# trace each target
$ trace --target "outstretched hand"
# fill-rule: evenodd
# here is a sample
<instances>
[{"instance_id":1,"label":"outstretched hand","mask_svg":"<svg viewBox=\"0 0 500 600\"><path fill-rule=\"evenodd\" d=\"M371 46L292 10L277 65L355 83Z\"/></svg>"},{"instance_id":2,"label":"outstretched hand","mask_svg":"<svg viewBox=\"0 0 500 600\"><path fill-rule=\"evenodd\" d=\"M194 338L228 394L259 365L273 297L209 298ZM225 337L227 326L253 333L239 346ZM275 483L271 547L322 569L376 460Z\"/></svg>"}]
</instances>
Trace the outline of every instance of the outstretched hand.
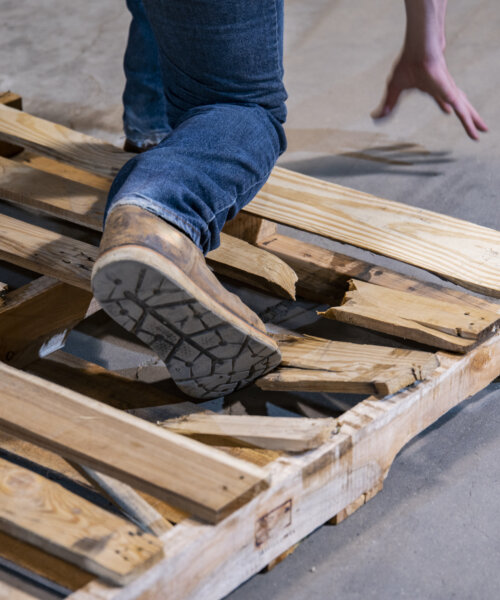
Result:
<instances>
[{"instance_id":1,"label":"outstretched hand","mask_svg":"<svg viewBox=\"0 0 500 600\"><path fill-rule=\"evenodd\" d=\"M469 101L464 93L455 83L449 72L443 55L429 61L413 62L405 57L403 53L394 66L392 73L388 81L384 97L379 107L372 112L372 118L379 119L388 116L393 110L397 104L403 90L418 89L432 96L443 112L449 114L453 111L460 120L469 137L475 140L479 140L479 132L489 131L484 121Z\"/></svg>"}]
</instances>

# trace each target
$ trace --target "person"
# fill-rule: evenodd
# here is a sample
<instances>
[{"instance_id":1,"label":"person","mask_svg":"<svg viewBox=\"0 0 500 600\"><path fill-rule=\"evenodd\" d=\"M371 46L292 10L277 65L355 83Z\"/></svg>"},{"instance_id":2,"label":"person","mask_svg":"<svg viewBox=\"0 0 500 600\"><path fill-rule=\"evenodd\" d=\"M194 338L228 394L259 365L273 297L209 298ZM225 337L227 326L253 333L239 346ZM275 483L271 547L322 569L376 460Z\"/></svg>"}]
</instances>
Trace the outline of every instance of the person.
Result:
<instances>
[{"instance_id":1,"label":"person","mask_svg":"<svg viewBox=\"0 0 500 600\"><path fill-rule=\"evenodd\" d=\"M275 368L282 360L277 346L256 314L222 286L205 263L204 254L218 246L221 228L245 206L264 184L285 147L286 92L283 82L283 0L126 0L132 19L125 57L124 126L126 137L125 149L137 153L119 172L110 189L104 219L104 233L92 276L93 293L109 316L150 346L166 364L175 383L186 393L199 399L227 395ZM378 120L393 111L403 90L417 88L431 95L445 113L454 111L473 140L487 127L450 75L444 57L444 32L445 0L406 0L407 26L404 47L388 82L384 100L372 116Z\"/></svg>"}]
</instances>

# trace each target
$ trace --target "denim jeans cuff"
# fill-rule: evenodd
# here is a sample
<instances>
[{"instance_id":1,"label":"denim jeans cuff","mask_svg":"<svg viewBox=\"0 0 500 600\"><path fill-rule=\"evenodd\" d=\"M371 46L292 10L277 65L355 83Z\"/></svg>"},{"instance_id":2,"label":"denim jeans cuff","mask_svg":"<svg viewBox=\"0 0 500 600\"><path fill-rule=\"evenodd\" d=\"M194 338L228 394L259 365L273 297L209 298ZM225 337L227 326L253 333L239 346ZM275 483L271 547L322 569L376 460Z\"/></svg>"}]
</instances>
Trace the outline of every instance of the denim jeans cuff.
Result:
<instances>
[{"instance_id":1,"label":"denim jeans cuff","mask_svg":"<svg viewBox=\"0 0 500 600\"><path fill-rule=\"evenodd\" d=\"M146 197L129 195L112 201L106 209L105 221L112 210L118 206L127 205L134 205L149 211L185 233L198 248L203 251L201 243L201 232L194 227L179 215L167 208L161 203Z\"/></svg>"}]
</instances>

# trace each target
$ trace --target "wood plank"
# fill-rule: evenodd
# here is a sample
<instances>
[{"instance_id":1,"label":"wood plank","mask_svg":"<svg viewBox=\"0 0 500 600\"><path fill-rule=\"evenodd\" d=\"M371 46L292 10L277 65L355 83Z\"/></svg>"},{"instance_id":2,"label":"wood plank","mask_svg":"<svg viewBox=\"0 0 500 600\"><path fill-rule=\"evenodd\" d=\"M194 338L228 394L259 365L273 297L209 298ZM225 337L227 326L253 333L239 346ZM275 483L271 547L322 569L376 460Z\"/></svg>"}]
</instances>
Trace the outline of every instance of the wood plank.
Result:
<instances>
[{"instance_id":1,"label":"wood plank","mask_svg":"<svg viewBox=\"0 0 500 600\"><path fill-rule=\"evenodd\" d=\"M17 205L31 207L51 216L55 216L98 231L102 230L103 219L106 200L106 193L83 184L20 164L0 157L0 197ZM294 299L296 275L290 267L276 256L235 237L222 233L220 247L207 254L207 261L218 274L230 277L263 290L282 297Z\"/></svg>"},{"instance_id":2,"label":"wood plank","mask_svg":"<svg viewBox=\"0 0 500 600\"><path fill-rule=\"evenodd\" d=\"M336 429L335 419L314 419L287 417L278 417L243 415L230 415L210 413L196 413L175 419L171 419L162 422L161 426L177 433L200 439L211 438L215 440L222 438L230 438L256 446L269 449L291 452L301 452L315 448L328 440Z\"/></svg>"},{"instance_id":3,"label":"wood plank","mask_svg":"<svg viewBox=\"0 0 500 600\"><path fill-rule=\"evenodd\" d=\"M430 376L439 364L436 354L425 352L390 347L335 341L307 335L283 335L276 336L282 357L281 366L294 368L324 370L342 373L356 371L360 368L367 368L385 366L393 368L409 368L415 370L415 376L419 379L425 379Z\"/></svg>"},{"instance_id":4,"label":"wood plank","mask_svg":"<svg viewBox=\"0 0 500 600\"><path fill-rule=\"evenodd\" d=\"M52 553L113 583L123 586L163 557L162 544L152 535L146 534L123 519L106 511L55 483L29 470L0 458L0 529L5 532Z\"/></svg>"},{"instance_id":5,"label":"wood plank","mask_svg":"<svg viewBox=\"0 0 500 600\"><path fill-rule=\"evenodd\" d=\"M100 308L96 301L92 301L92 294L60 282L49 277L41 277L5 295L4 305L0 307L0 359L11 364L20 366L56 350L63 346L68 332L80 321L94 313Z\"/></svg>"},{"instance_id":6,"label":"wood plank","mask_svg":"<svg viewBox=\"0 0 500 600\"><path fill-rule=\"evenodd\" d=\"M243 211L262 218L292 226L376 252L431 271L476 291L500 298L500 233L459 219L380 198L338 185L302 175L276 166L268 181L253 201ZM105 142L5 106L0 105L0 139L22 145L46 155L105 176L115 175L121 166L132 156Z\"/></svg>"},{"instance_id":7,"label":"wood plank","mask_svg":"<svg viewBox=\"0 0 500 600\"><path fill-rule=\"evenodd\" d=\"M104 176L115 176L126 161L134 156L102 140L87 135L7 106L0 104L0 140L30 149L49 157L92 172Z\"/></svg>"},{"instance_id":8,"label":"wood plank","mask_svg":"<svg viewBox=\"0 0 500 600\"><path fill-rule=\"evenodd\" d=\"M500 298L500 232L445 215L383 199L345 187L306 176L276 166L271 176L260 192L244 210L254 215L314 233L378 253L428 270L476 291Z\"/></svg>"},{"instance_id":9,"label":"wood plank","mask_svg":"<svg viewBox=\"0 0 500 600\"><path fill-rule=\"evenodd\" d=\"M295 284L297 277L294 271L283 261L277 257L246 242L235 237L221 233L221 245L207 254L206 258L209 265L213 267L217 274L233 278L240 282L250 285L284 298L295 299Z\"/></svg>"},{"instance_id":10,"label":"wood plank","mask_svg":"<svg viewBox=\"0 0 500 600\"><path fill-rule=\"evenodd\" d=\"M500 304L477 297L465 292L432 283L423 282L392 270L308 243L283 235L277 234L259 242L259 246L277 255L293 268L298 275L297 292L300 296L319 302L331 304L339 303L347 290L349 280L353 278L389 288L448 302L455 302L491 311L500 314Z\"/></svg>"},{"instance_id":11,"label":"wood plank","mask_svg":"<svg viewBox=\"0 0 500 600\"><path fill-rule=\"evenodd\" d=\"M253 215L240 212L231 220L226 223L223 229L225 233L244 240L252 244L258 245L260 242L265 240L277 233L277 227L275 223L260 218Z\"/></svg>"},{"instance_id":12,"label":"wood plank","mask_svg":"<svg viewBox=\"0 0 500 600\"><path fill-rule=\"evenodd\" d=\"M402 292L360 281L351 280L349 289L344 298L341 306L335 306L320 314L325 317L426 344L446 350L458 352L467 352L485 338L494 334L500 327L500 316L496 313L480 309Z\"/></svg>"},{"instance_id":13,"label":"wood plank","mask_svg":"<svg viewBox=\"0 0 500 600\"><path fill-rule=\"evenodd\" d=\"M70 590L76 590L85 585L94 579L93 575L66 561L42 550L17 538L0 531L0 557L10 561L32 572L58 584Z\"/></svg>"},{"instance_id":14,"label":"wood plank","mask_svg":"<svg viewBox=\"0 0 500 600\"><path fill-rule=\"evenodd\" d=\"M130 486L111 477L100 473L88 467L78 465L74 465L90 483L122 510L141 530L159 537L174 526L168 521L150 504Z\"/></svg>"},{"instance_id":15,"label":"wood plank","mask_svg":"<svg viewBox=\"0 0 500 600\"><path fill-rule=\"evenodd\" d=\"M347 373L340 373L322 370L294 368L280 368L258 379L255 383L261 390L276 391L293 391L362 394L376 394L382 396L392 394L408 386L413 385L416 381L415 375L412 369L407 367L397 369L383 366L381 367L372 367L367 370L359 369L359 373L352 369Z\"/></svg>"},{"instance_id":16,"label":"wood plank","mask_svg":"<svg viewBox=\"0 0 500 600\"><path fill-rule=\"evenodd\" d=\"M500 371L500 332L465 355L439 354L441 365L433 377L426 381L386 399L364 401L342 416L341 432L319 448L305 454L286 457L286 465L278 460L267 467L274 480L270 490L238 510L231 518L213 527L204 527L192 520L186 520L168 533L165 539L166 558L125 590L106 586L95 580L71 596L68 600L139 600L161 600L168 589L169 600L220 600L282 553L382 482L395 456L405 444L459 403L485 387ZM256 535L265 530L267 535Z\"/></svg>"},{"instance_id":17,"label":"wood plank","mask_svg":"<svg viewBox=\"0 0 500 600\"><path fill-rule=\"evenodd\" d=\"M0 363L2 386L0 393L0 429L52 450L71 460L116 478L145 491L203 519L213 522L219 521L269 485L262 469L192 440L185 438L67 389Z\"/></svg>"},{"instance_id":18,"label":"wood plank","mask_svg":"<svg viewBox=\"0 0 500 600\"><path fill-rule=\"evenodd\" d=\"M0 259L4 260L44 275L53 276L61 281L82 289L90 292L90 277L93 265L97 256L98 249L92 245L5 215L0 215Z\"/></svg>"}]
</instances>

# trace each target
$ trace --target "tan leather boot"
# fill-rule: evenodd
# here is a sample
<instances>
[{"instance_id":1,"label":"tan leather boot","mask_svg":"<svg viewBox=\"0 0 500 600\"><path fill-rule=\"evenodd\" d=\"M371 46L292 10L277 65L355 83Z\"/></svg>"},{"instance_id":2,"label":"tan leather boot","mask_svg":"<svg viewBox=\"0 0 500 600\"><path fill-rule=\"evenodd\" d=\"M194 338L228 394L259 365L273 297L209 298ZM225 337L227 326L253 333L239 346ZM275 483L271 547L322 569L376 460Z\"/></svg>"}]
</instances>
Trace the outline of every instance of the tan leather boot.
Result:
<instances>
[{"instance_id":1,"label":"tan leather boot","mask_svg":"<svg viewBox=\"0 0 500 600\"><path fill-rule=\"evenodd\" d=\"M92 273L92 285L94 294L104 310L119 324L133 333L154 350L167 366L174 381L185 393L198 398L213 398L228 394L248 384L277 366L281 359L276 343L265 332L265 327L255 313L222 286L207 266L203 254L191 240L178 230L147 210L130 204L115 207L108 216L99 254Z\"/></svg>"}]
</instances>

